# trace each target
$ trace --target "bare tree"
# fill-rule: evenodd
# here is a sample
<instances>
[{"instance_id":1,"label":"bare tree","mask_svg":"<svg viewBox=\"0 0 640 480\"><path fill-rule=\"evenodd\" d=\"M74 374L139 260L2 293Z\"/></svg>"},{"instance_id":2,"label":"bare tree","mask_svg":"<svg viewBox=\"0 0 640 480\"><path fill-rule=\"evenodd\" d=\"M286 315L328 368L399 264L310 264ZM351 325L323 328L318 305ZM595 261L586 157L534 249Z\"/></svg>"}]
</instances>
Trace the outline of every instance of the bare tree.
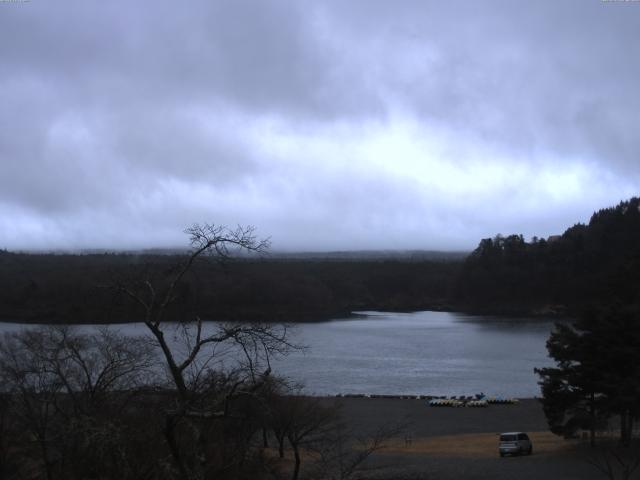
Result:
<instances>
[{"instance_id":1,"label":"bare tree","mask_svg":"<svg viewBox=\"0 0 640 480\"><path fill-rule=\"evenodd\" d=\"M10 443L12 434L10 425L13 414L13 399L11 395L5 392L0 392L0 478L7 478L11 467L11 445Z\"/></svg>"},{"instance_id":2,"label":"bare tree","mask_svg":"<svg viewBox=\"0 0 640 480\"><path fill-rule=\"evenodd\" d=\"M161 291L148 277L132 285L120 282L116 288L129 297L141 307L143 315L143 322L154 337L162 351L166 365L181 401L187 404L190 391L186 378L188 369L193 366L198 366L199 355L204 348L211 347L231 341L235 341L241 346L246 339L264 345L265 353L270 353L269 348L278 348L285 337L268 326L257 327L232 324L222 324L213 332L203 333L203 323L200 317L193 319L177 319L184 325L183 334L188 351L182 359L178 359L166 335L165 315L167 308L177 299L176 290L182 280L201 256L213 256L218 262L228 259L234 250L260 253L265 251L269 244L268 240L257 240L253 227L239 227L234 230L221 226L207 224L201 225L196 224L184 231L189 235L192 249L185 261L172 271L166 285ZM195 323L195 329L191 329L187 326Z\"/></svg>"},{"instance_id":3,"label":"bare tree","mask_svg":"<svg viewBox=\"0 0 640 480\"><path fill-rule=\"evenodd\" d=\"M611 480L629 480L634 478L634 474L640 466L640 450L637 446L634 448L613 448L601 447L598 452L594 452L587 458L587 462L594 467L607 478Z\"/></svg>"},{"instance_id":4,"label":"bare tree","mask_svg":"<svg viewBox=\"0 0 640 480\"><path fill-rule=\"evenodd\" d=\"M28 458L35 453L34 462L41 461L48 480L54 479L55 450L54 445L59 433L53 425L61 413L58 404L63 387L62 383L41 358L34 354L34 336L27 332L5 334L0 345L0 373L4 387L15 403L13 411L16 421L28 435L32 436L37 446L37 453L27 448L21 453Z\"/></svg>"},{"instance_id":5,"label":"bare tree","mask_svg":"<svg viewBox=\"0 0 640 480\"><path fill-rule=\"evenodd\" d=\"M341 422L319 451L319 458L316 469L319 473L320 478L331 480L346 480L354 478L361 478L362 473L368 469L366 462L372 455L386 447L388 442L402 434L405 429L405 425L397 424L390 424L381 427L370 435L362 435L348 429L345 424Z\"/></svg>"},{"instance_id":6,"label":"bare tree","mask_svg":"<svg viewBox=\"0 0 640 480\"><path fill-rule=\"evenodd\" d=\"M55 375L71 402L75 414L90 413L102 407L108 398L121 397L141 385L148 383L155 357L148 341L141 337L126 336L106 327L100 328L92 334L82 333L68 326L52 326L21 333L20 337L24 339L24 346L51 374Z\"/></svg>"},{"instance_id":7,"label":"bare tree","mask_svg":"<svg viewBox=\"0 0 640 480\"><path fill-rule=\"evenodd\" d=\"M291 479L295 480L299 477L303 451L316 453L320 446L331 436L338 425L340 417L340 410L337 404L327 405L319 398L303 396L298 392L284 392L284 394L274 396L270 399L269 412L269 425L277 440L280 459L284 457L285 438L293 451L294 461L294 466Z\"/></svg>"},{"instance_id":8,"label":"bare tree","mask_svg":"<svg viewBox=\"0 0 640 480\"><path fill-rule=\"evenodd\" d=\"M229 402L234 398L255 396L271 374L270 360L273 355L284 354L294 346L287 340L287 326L264 323L227 323L205 324L200 317L177 320L177 325L166 320L167 309L176 301L178 288L182 280L201 258L210 257L219 262L225 262L236 252L262 253L269 247L269 240L258 240L252 227L238 227L234 229L208 224L200 225L196 224L185 231L189 236L192 249L184 262L171 271L163 282L154 281L150 278L144 278L133 284L120 282L116 288L140 306L144 323L162 351L163 359L177 396L176 406L166 412L164 434L181 477L187 479L202 479L206 470L210 433L207 427L213 419L229 418Z\"/></svg>"},{"instance_id":9,"label":"bare tree","mask_svg":"<svg viewBox=\"0 0 640 480\"><path fill-rule=\"evenodd\" d=\"M16 423L14 445L15 449L22 448L22 455L29 457L33 453L28 439L21 443L20 431L26 432L36 440L42 468L49 480L57 476L68 478L86 478L86 466L95 469L105 468L89 460L109 449L109 454L123 446L118 439L118 428L110 414L118 410L130 392L143 381L141 377L151 363L151 352L146 341L118 334L107 329L101 329L95 335L83 334L69 327L43 327L5 334L0 343L0 375L7 391L3 393L11 399L13 419Z\"/></svg>"},{"instance_id":10,"label":"bare tree","mask_svg":"<svg viewBox=\"0 0 640 480\"><path fill-rule=\"evenodd\" d=\"M300 477L303 458L310 464L305 470L309 477L327 480L345 480L358 477L365 470L366 462L374 453L384 448L389 440L398 436L404 431L404 425L394 423L384 426L369 434L363 434L348 428L342 417L341 404L334 402L329 402L325 399L300 395L299 385L297 390L284 391L272 399L269 408L269 425L277 441L280 458L284 458L287 447L286 440L292 451L294 460L292 479L296 480Z\"/></svg>"}]
</instances>

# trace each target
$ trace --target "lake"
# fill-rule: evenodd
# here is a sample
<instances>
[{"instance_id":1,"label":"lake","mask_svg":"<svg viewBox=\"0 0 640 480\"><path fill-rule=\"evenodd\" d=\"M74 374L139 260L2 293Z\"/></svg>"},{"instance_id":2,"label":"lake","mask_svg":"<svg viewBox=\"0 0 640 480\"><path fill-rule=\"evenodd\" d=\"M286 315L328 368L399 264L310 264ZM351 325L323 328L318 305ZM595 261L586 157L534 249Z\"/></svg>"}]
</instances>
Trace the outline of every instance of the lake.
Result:
<instances>
[{"instance_id":1,"label":"lake","mask_svg":"<svg viewBox=\"0 0 640 480\"><path fill-rule=\"evenodd\" d=\"M305 384L305 390L310 394L329 395L341 393L386 394L469 395L481 392L491 396L530 397L541 395L533 368L551 365L544 345L554 324L551 319L511 319L482 316L471 316L458 313L424 311L409 313L361 312L357 318L339 319L325 322L296 324L292 331L292 340L307 347L303 352L295 352L272 363L275 372ZM142 323L113 326L127 334L140 334L146 332ZM0 332L21 328L20 324L0 324Z\"/></svg>"}]
</instances>

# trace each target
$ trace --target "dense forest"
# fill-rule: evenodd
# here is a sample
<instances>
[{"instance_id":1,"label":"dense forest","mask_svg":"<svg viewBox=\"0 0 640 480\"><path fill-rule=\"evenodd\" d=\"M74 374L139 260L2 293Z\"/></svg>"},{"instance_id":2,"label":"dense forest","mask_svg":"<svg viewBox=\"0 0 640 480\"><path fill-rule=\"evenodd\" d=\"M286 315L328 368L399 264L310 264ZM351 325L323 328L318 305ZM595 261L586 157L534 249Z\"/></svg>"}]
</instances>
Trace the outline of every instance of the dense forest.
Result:
<instances>
[{"instance_id":1,"label":"dense forest","mask_svg":"<svg viewBox=\"0 0 640 480\"><path fill-rule=\"evenodd\" d=\"M308 321L348 315L357 310L409 311L422 309L463 310L468 312L519 315L572 315L594 305L616 302L640 306L640 198L632 199L594 213L588 224L576 224L561 235L527 241L520 235L498 236L481 240L477 248L465 259L462 255L377 257L366 256L310 258L305 256L237 258L221 263L211 258L200 258L180 284L168 315L176 319L191 318L197 314L208 320ZM34 254L0 251L0 320L57 323L104 323L136 321L139 314L131 300L120 294L115 286L124 283L130 284L148 279L161 283L184 261L184 254Z\"/></svg>"},{"instance_id":2,"label":"dense forest","mask_svg":"<svg viewBox=\"0 0 640 480\"><path fill-rule=\"evenodd\" d=\"M372 309L394 311L450 308L447 302L451 295L451 289L461 264L460 260L335 260L327 261L308 259L232 259L222 264L210 258L201 258L182 281L177 291L177 297L166 314L175 319L187 319L199 314L203 319L277 321L305 321L349 315L352 311ZM183 260L184 256L168 255L93 254L89 255L21 254L2 252L0 256L0 319L7 321L66 323L107 323L139 320L139 312L132 301L119 293L116 286L123 283L132 284L148 278L160 285Z\"/></svg>"},{"instance_id":3,"label":"dense forest","mask_svg":"<svg viewBox=\"0 0 640 480\"><path fill-rule=\"evenodd\" d=\"M511 313L575 314L591 307L605 304L618 303L637 308L640 303L640 198L633 198L616 206L595 212L587 225L576 224L561 235L543 239L534 238L528 243L521 235L497 236L492 239L483 239L464 263L455 284L453 299L454 303L474 312Z\"/></svg>"}]
</instances>

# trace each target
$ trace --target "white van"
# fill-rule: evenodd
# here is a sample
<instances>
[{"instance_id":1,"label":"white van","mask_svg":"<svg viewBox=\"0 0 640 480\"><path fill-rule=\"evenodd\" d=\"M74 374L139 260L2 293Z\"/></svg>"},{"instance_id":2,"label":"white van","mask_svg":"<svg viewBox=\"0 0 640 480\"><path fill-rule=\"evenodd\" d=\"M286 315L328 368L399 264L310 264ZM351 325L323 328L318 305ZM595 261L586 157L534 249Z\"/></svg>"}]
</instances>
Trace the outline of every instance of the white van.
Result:
<instances>
[{"instance_id":1,"label":"white van","mask_svg":"<svg viewBox=\"0 0 640 480\"><path fill-rule=\"evenodd\" d=\"M530 455L532 452L532 444L527 434L523 432L508 432L500 434L499 447L500 458L507 454L525 454Z\"/></svg>"}]
</instances>

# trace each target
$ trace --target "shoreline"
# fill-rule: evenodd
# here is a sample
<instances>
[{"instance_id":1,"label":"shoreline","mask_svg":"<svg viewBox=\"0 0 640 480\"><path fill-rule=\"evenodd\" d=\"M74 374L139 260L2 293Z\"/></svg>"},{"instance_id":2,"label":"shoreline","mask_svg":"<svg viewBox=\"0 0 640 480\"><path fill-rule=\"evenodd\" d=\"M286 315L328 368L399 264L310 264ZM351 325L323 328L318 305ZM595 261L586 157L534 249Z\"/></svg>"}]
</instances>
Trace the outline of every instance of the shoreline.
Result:
<instances>
[{"instance_id":1,"label":"shoreline","mask_svg":"<svg viewBox=\"0 0 640 480\"><path fill-rule=\"evenodd\" d=\"M413 401L391 398L375 398L325 397L323 403L340 405L346 421L355 429L369 432L378 430L392 424L405 426L406 433L415 438L475 433L498 433L508 431L548 431L548 424L540 401L533 398L521 399L515 404L491 404L484 408L466 407L439 407L431 406L425 401Z\"/></svg>"},{"instance_id":2,"label":"shoreline","mask_svg":"<svg viewBox=\"0 0 640 480\"><path fill-rule=\"evenodd\" d=\"M526 319L542 319L569 320L573 318L570 312L566 310L545 309L546 307L521 309L494 309L472 308L462 305L438 305L426 305L420 308L394 309L380 308L384 306L370 307L360 307L356 310L336 312L330 314L312 315L301 314L296 316L296 320L278 319L266 320L262 317L257 317L222 319L206 318L202 322L255 323L286 324L300 324L321 323L345 320L354 320L368 318L366 312L376 312L386 314L409 314L423 312L438 312L455 313L478 317L493 317L508 320L518 321ZM134 324L142 321L133 319L124 319L102 322L75 320L69 322L51 321L47 322L41 315L21 319L0 317L0 324L49 325L92 325L101 326ZM180 322L180 320L165 320L169 322Z\"/></svg>"}]
</instances>

